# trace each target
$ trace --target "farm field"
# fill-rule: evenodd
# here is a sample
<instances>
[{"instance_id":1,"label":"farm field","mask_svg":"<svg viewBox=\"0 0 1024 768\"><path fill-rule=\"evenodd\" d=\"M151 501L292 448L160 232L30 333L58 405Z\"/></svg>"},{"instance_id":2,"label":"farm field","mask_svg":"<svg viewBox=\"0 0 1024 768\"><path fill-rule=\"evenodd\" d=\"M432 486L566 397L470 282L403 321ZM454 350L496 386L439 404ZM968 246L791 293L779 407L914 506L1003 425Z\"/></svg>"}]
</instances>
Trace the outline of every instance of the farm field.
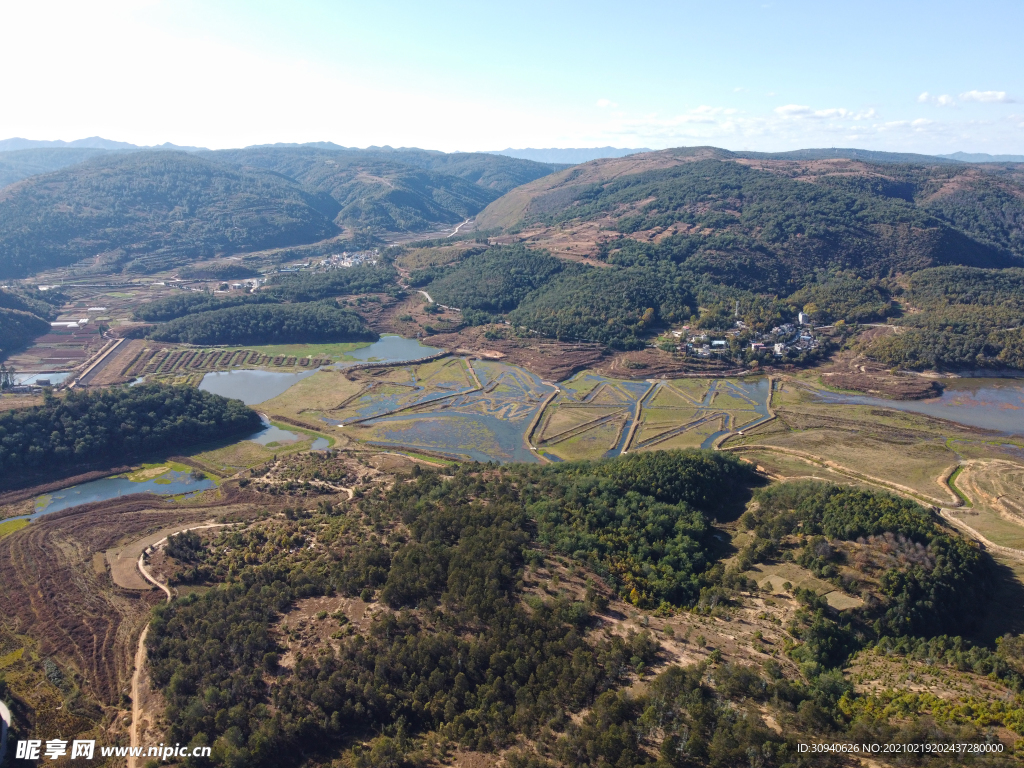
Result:
<instances>
[{"instance_id":1,"label":"farm field","mask_svg":"<svg viewBox=\"0 0 1024 768\"><path fill-rule=\"evenodd\" d=\"M708 447L718 437L748 425L769 419L767 403L770 384L768 379L740 380L657 379L645 382L611 379L586 370L559 386L560 391L547 407L532 437L542 455L558 460L611 456L630 451L657 450L686 447Z\"/></svg>"},{"instance_id":2,"label":"farm field","mask_svg":"<svg viewBox=\"0 0 1024 768\"><path fill-rule=\"evenodd\" d=\"M704 446L730 431L767 419L768 380L659 380L652 382L611 379L587 370L558 385L548 384L524 369L501 362L459 357L447 357L425 363L323 371L298 382L284 393L258 406L269 416L346 441L420 451L442 456L483 461L559 461L616 455L624 451Z\"/></svg>"},{"instance_id":3,"label":"farm field","mask_svg":"<svg viewBox=\"0 0 1024 768\"><path fill-rule=\"evenodd\" d=\"M783 475L818 476L819 472L799 459L806 459L852 473L854 479L878 480L892 487L905 489L919 498L940 506L955 506L959 501L943 480L962 459L953 446L955 440L978 441L979 435L975 430L913 414L871 406L826 404L814 401L813 391L787 380L779 383L773 395L772 404L776 417L774 421L730 437L721 443L723 448L745 455L756 450L757 461L766 467L775 466ZM994 451L986 451L987 456L999 455ZM776 455L766 456L765 450Z\"/></svg>"}]
</instances>

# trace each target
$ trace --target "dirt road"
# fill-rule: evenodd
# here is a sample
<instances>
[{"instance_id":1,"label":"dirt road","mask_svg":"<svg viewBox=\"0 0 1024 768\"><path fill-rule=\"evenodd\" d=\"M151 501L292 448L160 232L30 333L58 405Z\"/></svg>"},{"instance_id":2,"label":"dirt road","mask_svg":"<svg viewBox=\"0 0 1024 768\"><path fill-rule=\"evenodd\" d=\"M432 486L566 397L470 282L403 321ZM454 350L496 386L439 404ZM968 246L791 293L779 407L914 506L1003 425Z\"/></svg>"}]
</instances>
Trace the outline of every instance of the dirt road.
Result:
<instances>
[{"instance_id":1,"label":"dirt road","mask_svg":"<svg viewBox=\"0 0 1024 768\"><path fill-rule=\"evenodd\" d=\"M135 658L135 667L132 678L131 690L132 702L132 717L130 733L130 746L135 747L140 746L141 709L140 705L141 693L141 681L146 659L145 643L148 633L148 624L140 635ZM171 602L173 595L169 587L156 579L148 570L145 565L146 550L140 554L137 564L142 576L165 592L167 603ZM181 529L180 533L191 530L201 530L219 527L224 527L232 524L218 524L213 523ZM148 548L153 551L166 544L169 537L165 537ZM137 768L138 757L128 756L128 768Z\"/></svg>"}]
</instances>

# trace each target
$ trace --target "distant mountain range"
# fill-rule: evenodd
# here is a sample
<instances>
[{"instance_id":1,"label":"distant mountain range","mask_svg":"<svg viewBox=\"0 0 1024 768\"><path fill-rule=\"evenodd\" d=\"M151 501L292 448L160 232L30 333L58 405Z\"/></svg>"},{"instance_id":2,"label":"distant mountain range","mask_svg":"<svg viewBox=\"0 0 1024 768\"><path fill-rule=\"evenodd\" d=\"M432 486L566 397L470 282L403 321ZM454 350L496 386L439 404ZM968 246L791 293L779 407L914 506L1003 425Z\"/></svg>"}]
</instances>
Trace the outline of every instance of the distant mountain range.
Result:
<instances>
[{"instance_id":1,"label":"distant mountain range","mask_svg":"<svg viewBox=\"0 0 1024 768\"><path fill-rule=\"evenodd\" d=\"M737 153L742 156L800 160L835 158L880 162L906 162L915 163L954 162L977 163L1008 162L1024 162L1024 155L956 152L942 155L929 155L913 153L882 152L852 148L821 148L772 153L749 152ZM544 163L575 165L597 159L619 158L635 154L654 151L648 148L621 148L607 146L590 148L514 148L476 153L498 155ZM0 141L0 153L32 149L66 148L114 151L119 150L165 150L210 151L200 147L176 145L169 142L160 145L142 146L95 136L68 142L60 140L35 140L16 137ZM328 141L299 143L279 143L249 146L244 149L283 148L296 148L367 152L379 155L390 154L401 155L406 153L443 155L448 154L437 150L388 146L348 147ZM458 152L450 154L468 154Z\"/></svg>"},{"instance_id":2,"label":"distant mountain range","mask_svg":"<svg viewBox=\"0 0 1024 768\"><path fill-rule=\"evenodd\" d=\"M972 153L958 152L950 154L938 156L963 162L972 163L1007 162L1024 162L1024 155L993 155L985 153Z\"/></svg>"},{"instance_id":3,"label":"distant mountain range","mask_svg":"<svg viewBox=\"0 0 1024 768\"><path fill-rule=\"evenodd\" d=\"M625 157L629 155L652 151L647 148L618 148L608 146L596 148L549 148L541 149L529 148L517 149L509 148L498 151L489 151L488 154L496 154L521 159L532 160L537 162L575 165L597 159Z\"/></svg>"},{"instance_id":4,"label":"distant mountain range","mask_svg":"<svg viewBox=\"0 0 1024 768\"><path fill-rule=\"evenodd\" d=\"M158 149L179 150L198 150L203 148L187 146L180 146L167 142L161 145L148 146L142 146L124 142L110 140L97 136L67 142L60 140L34 140L15 137L0 141L0 152L8 152L29 149L52 148L63 148L117 150Z\"/></svg>"}]
</instances>

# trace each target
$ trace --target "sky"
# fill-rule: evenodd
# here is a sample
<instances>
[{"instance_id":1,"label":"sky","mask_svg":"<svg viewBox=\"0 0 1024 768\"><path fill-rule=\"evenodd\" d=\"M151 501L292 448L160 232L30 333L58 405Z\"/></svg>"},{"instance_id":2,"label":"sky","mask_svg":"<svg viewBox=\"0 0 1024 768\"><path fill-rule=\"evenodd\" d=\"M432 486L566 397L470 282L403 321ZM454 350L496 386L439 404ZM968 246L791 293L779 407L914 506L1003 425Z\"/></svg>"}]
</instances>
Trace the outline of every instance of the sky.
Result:
<instances>
[{"instance_id":1,"label":"sky","mask_svg":"<svg viewBox=\"0 0 1024 768\"><path fill-rule=\"evenodd\" d=\"M1019 32L1024 28L1024 2L770 1L494 2L283 1L113 0L31 2L0 0L5 35L0 55L0 137L70 140L94 136L146 145L165 143L221 148L280 142L331 141L344 146L392 145L468 151L531 147L665 147L711 145L734 150L780 151L812 147L846 147L939 154L955 151L1024 154L1024 62Z\"/></svg>"}]
</instances>

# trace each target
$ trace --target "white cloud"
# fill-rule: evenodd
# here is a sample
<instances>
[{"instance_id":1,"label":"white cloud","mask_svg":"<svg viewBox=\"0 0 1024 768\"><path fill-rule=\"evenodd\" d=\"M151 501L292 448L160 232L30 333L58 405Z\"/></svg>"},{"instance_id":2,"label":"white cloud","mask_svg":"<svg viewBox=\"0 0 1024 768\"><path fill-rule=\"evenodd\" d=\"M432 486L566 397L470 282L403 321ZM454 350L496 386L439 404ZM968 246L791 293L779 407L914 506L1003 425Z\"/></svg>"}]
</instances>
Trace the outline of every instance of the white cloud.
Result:
<instances>
[{"instance_id":1,"label":"white cloud","mask_svg":"<svg viewBox=\"0 0 1024 768\"><path fill-rule=\"evenodd\" d=\"M808 106L790 104L775 108L774 112L779 115L785 117L791 117L806 116L812 114L813 110Z\"/></svg>"},{"instance_id":2,"label":"white cloud","mask_svg":"<svg viewBox=\"0 0 1024 768\"><path fill-rule=\"evenodd\" d=\"M1014 99L1008 97L1006 91L983 91L973 90L960 94L960 98L964 101L986 103L1016 103Z\"/></svg>"},{"instance_id":3,"label":"white cloud","mask_svg":"<svg viewBox=\"0 0 1024 768\"><path fill-rule=\"evenodd\" d=\"M615 107L619 105L606 98L602 98L596 101L596 106L600 108Z\"/></svg>"},{"instance_id":4,"label":"white cloud","mask_svg":"<svg viewBox=\"0 0 1024 768\"><path fill-rule=\"evenodd\" d=\"M947 94L939 95L938 96L932 95L927 92L923 92L918 96L917 101L920 103L930 103L941 107L956 106L956 100L951 96Z\"/></svg>"},{"instance_id":5,"label":"white cloud","mask_svg":"<svg viewBox=\"0 0 1024 768\"><path fill-rule=\"evenodd\" d=\"M781 117L787 119L843 120L863 120L876 118L877 114L873 108L860 112L856 112L843 108L829 108L816 110L809 106L792 104L775 107L774 112Z\"/></svg>"}]
</instances>

